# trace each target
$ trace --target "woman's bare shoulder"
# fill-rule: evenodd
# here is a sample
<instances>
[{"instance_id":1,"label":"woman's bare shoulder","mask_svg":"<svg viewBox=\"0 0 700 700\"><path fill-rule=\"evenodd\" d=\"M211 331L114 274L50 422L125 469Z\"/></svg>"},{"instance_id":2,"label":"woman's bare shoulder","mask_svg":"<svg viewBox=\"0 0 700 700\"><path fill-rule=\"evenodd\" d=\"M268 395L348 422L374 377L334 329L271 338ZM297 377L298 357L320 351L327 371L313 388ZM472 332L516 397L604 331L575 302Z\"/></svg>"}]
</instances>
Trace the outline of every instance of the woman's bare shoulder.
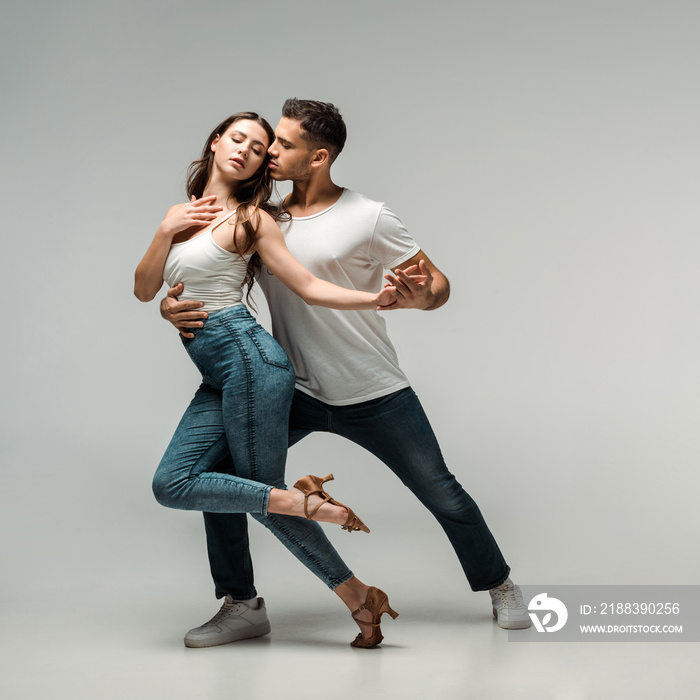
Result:
<instances>
[{"instance_id":1,"label":"woman's bare shoulder","mask_svg":"<svg viewBox=\"0 0 700 700\"><path fill-rule=\"evenodd\" d=\"M181 202L172 206L167 210L166 215L166 216L171 214L179 210L187 204L189 202Z\"/></svg>"},{"instance_id":2,"label":"woman's bare shoulder","mask_svg":"<svg viewBox=\"0 0 700 700\"><path fill-rule=\"evenodd\" d=\"M262 209L255 210L251 210L249 214L251 222L258 233L267 233L276 229L279 230L277 223L273 217L266 211Z\"/></svg>"}]
</instances>

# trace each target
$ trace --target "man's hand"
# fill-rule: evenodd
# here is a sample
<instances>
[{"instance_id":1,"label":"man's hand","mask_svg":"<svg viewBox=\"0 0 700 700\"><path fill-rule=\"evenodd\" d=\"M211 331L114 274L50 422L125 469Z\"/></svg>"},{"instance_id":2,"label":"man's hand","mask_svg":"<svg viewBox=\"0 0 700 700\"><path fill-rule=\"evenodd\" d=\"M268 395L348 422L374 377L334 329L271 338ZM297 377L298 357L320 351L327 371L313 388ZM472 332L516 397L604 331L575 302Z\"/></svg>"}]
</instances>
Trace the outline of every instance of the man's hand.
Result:
<instances>
[{"instance_id":1,"label":"man's hand","mask_svg":"<svg viewBox=\"0 0 700 700\"><path fill-rule=\"evenodd\" d=\"M404 269L395 269L395 275L386 274L385 278L395 289L396 304L390 307L392 310L401 308L430 309L435 305L435 297L431 289L435 279L422 258L417 265L412 265Z\"/></svg>"},{"instance_id":2,"label":"man's hand","mask_svg":"<svg viewBox=\"0 0 700 700\"><path fill-rule=\"evenodd\" d=\"M166 297L161 301L160 308L161 316L175 326L183 337L190 338L194 338L194 333L185 329L201 328L203 325L203 320L208 317L207 312L199 310L203 305L203 302L191 300L181 301L177 300L184 288L184 284L181 283L169 289Z\"/></svg>"}]
</instances>

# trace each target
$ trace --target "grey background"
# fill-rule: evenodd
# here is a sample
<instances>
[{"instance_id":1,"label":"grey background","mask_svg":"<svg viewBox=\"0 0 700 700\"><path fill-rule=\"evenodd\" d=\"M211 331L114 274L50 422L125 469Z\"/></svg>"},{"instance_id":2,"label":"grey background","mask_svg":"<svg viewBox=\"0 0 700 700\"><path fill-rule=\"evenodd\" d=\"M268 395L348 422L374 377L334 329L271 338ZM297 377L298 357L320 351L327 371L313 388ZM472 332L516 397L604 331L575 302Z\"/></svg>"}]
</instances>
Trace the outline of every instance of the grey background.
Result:
<instances>
[{"instance_id":1,"label":"grey background","mask_svg":"<svg viewBox=\"0 0 700 700\"><path fill-rule=\"evenodd\" d=\"M5 5L2 32L2 175L4 328L2 334L2 591L4 683L18 697L40 697L49 687L56 697L184 697L198 682L202 697L226 696L229 649L183 657L180 635L215 612L199 515L159 508L150 495L151 474L197 383L196 373L154 304L142 305L131 294L133 271L167 207L183 198L184 173L212 127L231 112L254 108L275 124L286 96L311 97L339 104L351 137L334 169L336 181L389 204L452 283L452 299L441 311L392 313L387 320L402 363L428 411L448 462L484 512L518 580L524 583L685 584L697 583L698 395L698 214L700 8L693 2L238 2L66 2ZM344 645L323 679L342 672L347 693L390 692L421 668L401 695L418 698L426 686L450 699L476 687L484 698L526 687L538 697L603 697L634 681L638 698L662 688L666 672L691 685L691 670L674 649L676 668L657 645L567 657L550 645L517 658L492 623L486 594L470 594L448 543L430 516L371 455L330 436L314 436L290 452L289 481L309 472L337 474L333 494L352 504L374 531L367 537L328 531L358 576L389 591L402 616L391 629L407 652L347 664ZM260 527L251 527L257 579L288 655L261 662L274 646L257 646L241 689L269 698L283 677L309 658L300 638L351 638L354 634L339 604ZM316 697L317 684L283 685L290 697ZM440 653L444 670L418 655L428 648ZM410 621L445 624L428 632Z\"/></svg>"}]
</instances>

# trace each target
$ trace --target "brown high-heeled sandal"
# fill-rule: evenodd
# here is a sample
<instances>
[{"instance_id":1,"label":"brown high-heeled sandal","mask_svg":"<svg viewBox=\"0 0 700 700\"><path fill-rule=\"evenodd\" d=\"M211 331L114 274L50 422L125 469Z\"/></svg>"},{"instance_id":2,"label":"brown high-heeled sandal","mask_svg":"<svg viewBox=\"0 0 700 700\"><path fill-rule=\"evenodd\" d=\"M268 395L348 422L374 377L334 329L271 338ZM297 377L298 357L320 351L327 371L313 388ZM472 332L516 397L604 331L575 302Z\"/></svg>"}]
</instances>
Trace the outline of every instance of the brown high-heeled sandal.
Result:
<instances>
[{"instance_id":1,"label":"brown high-heeled sandal","mask_svg":"<svg viewBox=\"0 0 700 700\"><path fill-rule=\"evenodd\" d=\"M311 520L321 506L327 503L347 509L348 516L345 522L341 527L349 532L356 531L370 532L369 528L358 518L350 508L332 498L323 488L323 484L334 479L333 474L330 474L323 478L311 475L304 476L294 484L294 488L300 490L304 495L304 512L307 519ZM308 505L308 498L314 494L318 494L323 500L309 514Z\"/></svg>"},{"instance_id":2,"label":"brown high-heeled sandal","mask_svg":"<svg viewBox=\"0 0 700 700\"><path fill-rule=\"evenodd\" d=\"M390 607L387 594L383 591L373 586L370 586L365 603L358 608L352 615L353 619L360 625L369 626L373 628L371 637L364 638L360 632L355 639L351 642L351 646L358 648L371 648L375 647L381 643L383 639L380 627L380 618L383 613L388 613L394 620L399 615ZM363 610L369 610L373 616L372 622L368 622L357 618L356 615Z\"/></svg>"}]
</instances>

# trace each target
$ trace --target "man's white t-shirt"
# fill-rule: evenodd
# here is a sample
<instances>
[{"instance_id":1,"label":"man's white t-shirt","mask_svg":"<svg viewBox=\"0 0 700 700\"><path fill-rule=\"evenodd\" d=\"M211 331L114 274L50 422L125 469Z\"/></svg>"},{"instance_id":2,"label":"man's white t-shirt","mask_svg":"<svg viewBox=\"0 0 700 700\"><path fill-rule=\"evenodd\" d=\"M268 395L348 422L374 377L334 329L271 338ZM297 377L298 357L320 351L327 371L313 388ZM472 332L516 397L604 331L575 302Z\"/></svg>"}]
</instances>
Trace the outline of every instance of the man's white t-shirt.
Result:
<instances>
[{"instance_id":1,"label":"man's white t-shirt","mask_svg":"<svg viewBox=\"0 0 700 700\"><path fill-rule=\"evenodd\" d=\"M296 374L296 385L299 390L331 405L348 405L380 397L409 386L409 381L399 367L396 352L387 334L385 320L374 310L342 311L309 305L283 285L264 265L259 282L266 296L272 319L273 335L290 357ZM400 264L415 255L420 249L401 222L385 205L346 189L330 208L308 217L296 217L282 226L289 251L315 276L346 288L377 292L382 288L384 271Z\"/></svg>"}]
</instances>

